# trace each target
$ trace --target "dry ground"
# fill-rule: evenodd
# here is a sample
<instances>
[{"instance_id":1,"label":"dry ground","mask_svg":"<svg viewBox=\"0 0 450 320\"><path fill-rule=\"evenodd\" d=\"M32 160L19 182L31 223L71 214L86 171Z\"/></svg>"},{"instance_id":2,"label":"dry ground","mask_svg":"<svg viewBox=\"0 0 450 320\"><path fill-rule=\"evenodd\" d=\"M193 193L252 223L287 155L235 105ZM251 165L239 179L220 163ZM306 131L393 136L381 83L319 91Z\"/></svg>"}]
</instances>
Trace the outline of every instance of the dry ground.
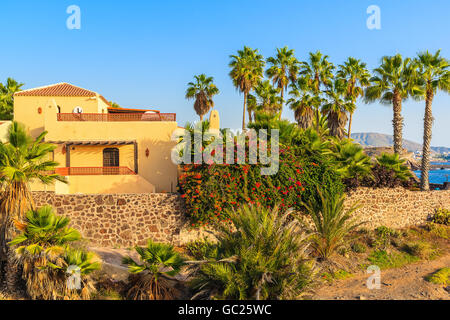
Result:
<instances>
[{"instance_id":1,"label":"dry ground","mask_svg":"<svg viewBox=\"0 0 450 320\"><path fill-rule=\"evenodd\" d=\"M358 274L346 279L336 280L330 284L324 285L316 290L313 299L328 300L342 299L347 300L357 299L378 300L450 300L450 291L446 290L444 285L437 285L426 281L425 277L441 268L450 266L450 255L448 254L435 260L415 263L404 266L400 268L381 270L381 288L369 290L366 286L366 282L370 274Z\"/></svg>"}]
</instances>

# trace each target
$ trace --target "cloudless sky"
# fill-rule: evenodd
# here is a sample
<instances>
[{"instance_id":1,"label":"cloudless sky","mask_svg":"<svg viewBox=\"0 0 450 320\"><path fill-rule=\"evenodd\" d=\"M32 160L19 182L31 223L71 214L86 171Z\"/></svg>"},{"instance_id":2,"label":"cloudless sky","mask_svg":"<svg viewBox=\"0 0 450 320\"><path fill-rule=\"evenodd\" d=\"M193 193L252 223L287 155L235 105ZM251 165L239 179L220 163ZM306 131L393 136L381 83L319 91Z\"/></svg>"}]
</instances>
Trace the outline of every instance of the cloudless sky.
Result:
<instances>
[{"instance_id":1,"label":"cloudless sky","mask_svg":"<svg viewBox=\"0 0 450 320\"><path fill-rule=\"evenodd\" d=\"M221 92L214 100L221 117L221 126L235 129L241 126L243 97L235 90L229 77L229 56L245 45L258 49L266 57L274 55L275 49L286 45L294 49L299 60L306 60L308 52L319 50L328 55L333 63L340 64L349 56L363 59L371 70L377 66L382 56L400 53L406 56L414 56L418 51L442 49L442 55L450 59L450 1L446 0L351 0L293 1L240 0L124 1L90 0L2 1L0 8L1 49L0 54L0 82L10 76L25 84L25 89L60 82L68 82L97 92L125 107L155 108L165 112L176 112L179 125L199 119L192 108L193 102L184 98L187 83L197 74L204 73L213 77ZM360 102L353 121L353 132L376 132L392 134L392 108L376 104L366 105ZM432 146L450 146L450 96L441 92L436 96L433 106L435 120ZM424 102L407 101L402 108L405 120L404 139L422 142ZM372 4L381 7L381 30L370 30L366 27L367 7ZM66 10L69 5L78 5L81 9L81 30L69 30L66 26L67 15ZM293 112L286 107L283 116L293 121Z\"/></svg>"}]
</instances>

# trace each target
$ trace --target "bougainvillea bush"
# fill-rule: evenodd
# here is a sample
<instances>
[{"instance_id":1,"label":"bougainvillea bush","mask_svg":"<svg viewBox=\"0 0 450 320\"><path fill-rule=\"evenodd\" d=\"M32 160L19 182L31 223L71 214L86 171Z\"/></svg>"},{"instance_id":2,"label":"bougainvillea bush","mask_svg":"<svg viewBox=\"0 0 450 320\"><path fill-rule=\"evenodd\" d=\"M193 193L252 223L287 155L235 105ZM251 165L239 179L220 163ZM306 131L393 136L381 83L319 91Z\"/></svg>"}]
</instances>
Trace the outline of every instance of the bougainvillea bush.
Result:
<instances>
[{"instance_id":1,"label":"bougainvillea bush","mask_svg":"<svg viewBox=\"0 0 450 320\"><path fill-rule=\"evenodd\" d=\"M246 204L272 208L277 204L282 208L291 208L302 209L302 203L317 195L317 186L332 193L341 193L344 187L339 177L325 157L317 156L298 158L290 147L280 147L279 171L273 175L261 175L261 165L215 164L194 164L182 165L183 172L179 182L180 191L186 203L187 212L193 221L193 226L202 226L214 222L227 220L226 209L236 209Z\"/></svg>"}]
</instances>

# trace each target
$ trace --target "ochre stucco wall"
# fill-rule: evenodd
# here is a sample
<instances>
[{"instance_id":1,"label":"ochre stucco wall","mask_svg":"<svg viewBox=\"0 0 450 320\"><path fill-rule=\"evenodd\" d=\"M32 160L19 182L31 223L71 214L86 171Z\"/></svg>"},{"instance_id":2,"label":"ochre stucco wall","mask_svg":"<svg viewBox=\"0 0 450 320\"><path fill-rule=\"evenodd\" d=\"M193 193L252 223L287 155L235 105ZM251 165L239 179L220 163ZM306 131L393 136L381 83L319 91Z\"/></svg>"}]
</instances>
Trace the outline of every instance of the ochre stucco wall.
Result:
<instances>
[{"instance_id":1,"label":"ochre stucco wall","mask_svg":"<svg viewBox=\"0 0 450 320\"><path fill-rule=\"evenodd\" d=\"M171 162L171 151L177 142L171 140L172 134L177 128L177 123L173 121L129 121L119 122L67 121L57 121L57 106L61 107L61 113L71 113L74 107L81 106L85 113L99 113L106 105L101 99L80 97L36 97L18 96L15 100L15 120L24 123L32 135L36 136L44 130L48 131L45 141L136 141L138 146L138 174L155 187L156 192L167 192L176 191L178 173L177 166ZM71 167L92 167L103 166L103 149L111 146L74 146L76 150L71 150ZM120 164L134 170L134 145L119 146ZM58 145L54 153L54 159L62 167L66 167L66 156L62 149L62 145ZM42 108L42 114L38 113L38 107ZM129 192L126 188L121 192Z\"/></svg>"},{"instance_id":2,"label":"ochre stucco wall","mask_svg":"<svg viewBox=\"0 0 450 320\"><path fill-rule=\"evenodd\" d=\"M14 120L25 124L29 130L30 134L34 137L38 136L44 129L44 109L49 106L59 106L61 110L61 113L72 113L74 108L78 106L82 108L84 113L107 113L107 105L102 100L97 97L52 97L30 96L14 96ZM39 108L42 108L42 113L38 113Z\"/></svg>"}]
</instances>

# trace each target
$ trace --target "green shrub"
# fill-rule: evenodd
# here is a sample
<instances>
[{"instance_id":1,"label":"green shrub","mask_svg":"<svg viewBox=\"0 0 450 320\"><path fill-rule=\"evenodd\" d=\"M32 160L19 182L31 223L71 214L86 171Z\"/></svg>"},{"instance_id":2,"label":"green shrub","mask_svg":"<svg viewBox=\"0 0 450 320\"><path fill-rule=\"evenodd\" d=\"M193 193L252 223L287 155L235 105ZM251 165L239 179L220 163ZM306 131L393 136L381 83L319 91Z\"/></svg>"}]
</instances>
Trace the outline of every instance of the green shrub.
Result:
<instances>
[{"instance_id":1,"label":"green shrub","mask_svg":"<svg viewBox=\"0 0 450 320\"><path fill-rule=\"evenodd\" d=\"M421 241L418 241L414 242L410 242L405 244L403 248L403 250L411 255L418 257L422 259L428 259L432 258L437 255L437 251L429 242Z\"/></svg>"},{"instance_id":2,"label":"green shrub","mask_svg":"<svg viewBox=\"0 0 450 320\"><path fill-rule=\"evenodd\" d=\"M432 218L432 222L437 224L441 224L445 225L450 226L450 210L440 208L442 209L436 209L434 214Z\"/></svg>"},{"instance_id":3,"label":"green shrub","mask_svg":"<svg viewBox=\"0 0 450 320\"><path fill-rule=\"evenodd\" d=\"M427 223L425 227L429 232L438 237L445 239L450 239L450 226L443 225L441 224L437 224L430 222L428 223Z\"/></svg>"},{"instance_id":4,"label":"green shrub","mask_svg":"<svg viewBox=\"0 0 450 320\"><path fill-rule=\"evenodd\" d=\"M380 226L375 229L375 237L372 242L372 246L378 249L382 249L383 250L387 248L391 243L393 239L391 238L398 238L401 234L397 231L392 229L385 226Z\"/></svg>"},{"instance_id":5,"label":"green shrub","mask_svg":"<svg viewBox=\"0 0 450 320\"><path fill-rule=\"evenodd\" d=\"M301 233L301 225L294 219L290 219L290 212L280 213L277 207L270 209L253 206L244 206L239 209L228 213L232 225L219 224L217 250L211 251L211 255L207 257L208 263L201 263L195 277L190 284L197 293L193 298L233 299L255 299L259 300L272 299L296 299L307 289L312 280L313 270L312 262L307 262L305 251L307 247L305 240L308 236Z\"/></svg>"},{"instance_id":6,"label":"green shrub","mask_svg":"<svg viewBox=\"0 0 450 320\"><path fill-rule=\"evenodd\" d=\"M442 285L450 285L450 267L444 267L426 278L426 280L432 283Z\"/></svg>"},{"instance_id":7,"label":"green shrub","mask_svg":"<svg viewBox=\"0 0 450 320\"><path fill-rule=\"evenodd\" d=\"M331 195L327 194L323 195L321 191L317 189L320 200L314 199L313 200L303 204L312 218L316 233L312 238L312 245L319 257L325 259L329 257L341 246L346 235L357 227L363 223L356 223L352 216L355 210L356 210L360 207L354 204L347 210L344 209L344 204L345 196L342 194Z\"/></svg>"}]
</instances>

